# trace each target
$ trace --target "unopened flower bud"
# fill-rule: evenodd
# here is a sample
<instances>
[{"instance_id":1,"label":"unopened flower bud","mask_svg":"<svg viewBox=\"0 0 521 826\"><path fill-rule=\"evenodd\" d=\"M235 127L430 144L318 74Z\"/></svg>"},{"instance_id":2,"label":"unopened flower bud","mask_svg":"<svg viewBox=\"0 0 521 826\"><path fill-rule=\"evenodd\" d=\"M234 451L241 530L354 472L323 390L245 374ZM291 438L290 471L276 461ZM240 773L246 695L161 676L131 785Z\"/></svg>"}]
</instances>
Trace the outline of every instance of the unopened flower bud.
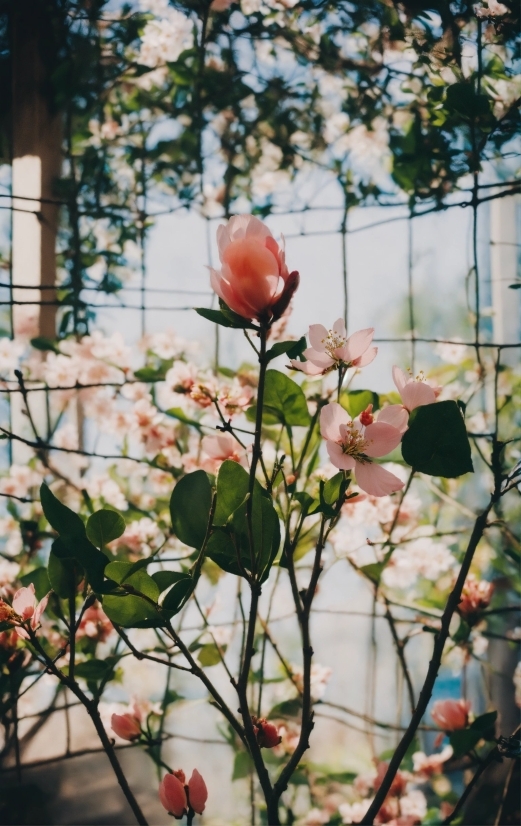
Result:
<instances>
[{"instance_id":1,"label":"unopened flower bud","mask_svg":"<svg viewBox=\"0 0 521 826\"><path fill-rule=\"evenodd\" d=\"M116 735L125 740L132 741L138 739L141 735L141 729L140 722L137 717L128 713L120 715L114 713L111 718L111 726Z\"/></svg>"},{"instance_id":2,"label":"unopened flower bud","mask_svg":"<svg viewBox=\"0 0 521 826\"><path fill-rule=\"evenodd\" d=\"M260 747L273 748L280 744L282 739L279 734L277 726L269 722L264 718L260 718L252 717L252 721L254 725L257 741Z\"/></svg>"},{"instance_id":3,"label":"unopened flower bud","mask_svg":"<svg viewBox=\"0 0 521 826\"><path fill-rule=\"evenodd\" d=\"M367 426L373 423L374 419L374 416L372 412L373 408L373 404L369 404L366 409L361 412L359 417L360 421L363 426Z\"/></svg>"}]
</instances>

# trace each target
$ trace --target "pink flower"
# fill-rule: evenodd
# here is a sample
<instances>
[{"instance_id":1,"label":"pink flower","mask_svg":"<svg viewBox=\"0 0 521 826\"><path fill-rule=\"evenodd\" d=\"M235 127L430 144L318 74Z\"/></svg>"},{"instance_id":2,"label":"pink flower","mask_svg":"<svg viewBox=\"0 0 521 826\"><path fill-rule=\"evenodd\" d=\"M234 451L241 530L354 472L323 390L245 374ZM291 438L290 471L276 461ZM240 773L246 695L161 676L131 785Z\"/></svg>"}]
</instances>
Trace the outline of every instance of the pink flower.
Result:
<instances>
[{"instance_id":1,"label":"pink flower","mask_svg":"<svg viewBox=\"0 0 521 826\"><path fill-rule=\"evenodd\" d=\"M159 796L162 804L166 810L177 818L181 818L189 809L198 814L203 813L208 795L206 784L200 773L195 768L187 785L185 775L182 770L178 770L171 774L165 775L159 786Z\"/></svg>"},{"instance_id":2,"label":"pink flower","mask_svg":"<svg viewBox=\"0 0 521 826\"><path fill-rule=\"evenodd\" d=\"M141 735L141 730L140 719L136 716L130 713L126 713L121 715L113 714L111 718L111 726L116 735L125 740L130 741L138 739Z\"/></svg>"},{"instance_id":3,"label":"pink flower","mask_svg":"<svg viewBox=\"0 0 521 826\"><path fill-rule=\"evenodd\" d=\"M256 735L257 741L261 747L269 748L273 748L277 746L281 743L282 738L276 725L267 721L265 718L257 718L253 715L252 720L254 726L254 730Z\"/></svg>"},{"instance_id":4,"label":"pink flower","mask_svg":"<svg viewBox=\"0 0 521 826\"><path fill-rule=\"evenodd\" d=\"M79 639L86 636L99 642L104 642L113 630L112 624L97 601L85 611L80 622L76 636Z\"/></svg>"},{"instance_id":5,"label":"pink flower","mask_svg":"<svg viewBox=\"0 0 521 826\"><path fill-rule=\"evenodd\" d=\"M462 699L458 700L452 700L448 699L435 702L431 712L431 716L434 721L443 731L450 732L465 728L468 724L468 715L471 707L471 703Z\"/></svg>"},{"instance_id":6,"label":"pink flower","mask_svg":"<svg viewBox=\"0 0 521 826\"><path fill-rule=\"evenodd\" d=\"M210 459L209 463L212 469L211 472L215 472L222 463L224 461L229 459L240 463L244 461L245 457L245 452L236 440L231 433L226 433L222 432L215 435L205 436L202 440L201 446L203 452Z\"/></svg>"},{"instance_id":7,"label":"pink flower","mask_svg":"<svg viewBox=\"0 0 521 826\"><path fill-rule=\"evenodd\" d=\"M401 397L403 406L409 412L419 406L430 404L435 402L441 391L441 387L432 387L424 378L422 373L415 379L407 376L405 372L396 366L393 366L393 379L396 386Z\"/></svg>"},{"instance_id":8,"label":"pink flower","mask_svg":"<svg viewBox=\"0 0 521 826\"><path fill-rule=\"evenodd\" d=\"M470 621L474 620L480 612L484 610L490 603L494 587L493 583L484 580L478 581L474 576L470 575L467 579L462 590L462 597L457 609L459 613L465 620Z\"/></svg>"},{"instance_id":9,"label":"pink flower","mask_svg":"<svg viewBox=\"0 0 521 826\"><path fill-rule=\"evenodd\" d=\"M299 283L299 274L295 271L290 273L286 265L284 251L277 243L268 228L257 218L253 216L242 215L232 217L226 225L218 226L217 235L221 270L211 269L211 286L218 296L236 313L246 319L256 319L265 321L279 318L287 307Z\"/></svg>"},{"instance_id":10,"label":"pink flower","mask_svg":"<svg viewBox=\"0 0 521 826\"><path fill-rule=\"evenodd\" d=\"M412 757L413 763L413 771L423 779L427 779L434 774L438 774L442 773L442 768L444 763L451 758L453 754L453 746L447 745L440 753L427 756L424 752L415 752Z\"/></svg>"},{"instance_id":11,"label":"pink flower","mask_svg":"<svg viewBox=\"0 0 521 826\"><path fill-rule=\"evenodd\" d=\"M397 477L377 464L371 462L373 458L383 456L392 451L401 442L401 433L397 428L387 423L375 422L365 426L359 421L351 421L346 411L337 403L330 403L321 410L320 425L322 437L326 440L326 445L332 465L342 470L354 470L356 481L360 488L370 495L378 497L387 495L402 488L404 483Z\"/></svg>"},{"instance_id":12,"label":"pink flower","mask_svg":"<svg viewBox=\"0 0 521 826\"><path fill-rule=\"evenodd\" d=\"M354 333L348 337L343 319L338 319L334 324L332 329L328 331L324 326L319 324L311 325L309 329L309 339L311 346L305 350L303 354L306 358L306 362L291 360L291 367L312 376L324 375L340 367L362 367L372 362L377 355L377 348L370 345L374 335L374 328L368 328Z\"/></svg>"},{"instance_id":13,"label":"pink flower","mask_svg":"<svg viewBox=\"0 0 521 826\"><path fill-rule=\"evenodd\" d=\"M45 609L49 598L47 594L38 604L35 594L34 584L30 583L29 587L24 587L18 590L13 597L12 606L13 610L22 622L30 621L30 627L34 631L39 627L41 616ZM29 635L25 628L21 625L16 627L16 632L20 637L28 639Z\"/></svg>"},{"instance_id":14,"label":"pink flower","mask_svg":"<svg viewBox=\"0 0 521 826\"><path fill-rule=\"evenodd\" d=\"M222 12L227 10L236 0L212 0L210 6L210 10L214 12Z\"/></svg>"}]
</instances>

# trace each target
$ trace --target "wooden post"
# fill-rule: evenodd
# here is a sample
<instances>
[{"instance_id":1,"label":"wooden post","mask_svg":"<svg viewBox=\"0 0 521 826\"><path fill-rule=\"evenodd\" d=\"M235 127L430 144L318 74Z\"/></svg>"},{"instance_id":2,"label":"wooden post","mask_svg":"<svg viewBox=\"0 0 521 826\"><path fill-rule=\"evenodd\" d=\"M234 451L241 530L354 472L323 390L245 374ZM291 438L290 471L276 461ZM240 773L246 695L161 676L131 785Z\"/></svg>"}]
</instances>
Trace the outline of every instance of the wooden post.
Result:
<instances>
[{"instance_id":1,"label":"wooden post","mask_svg":"<svg viewBox=\"0 0 521 826\"><path fill-rule=\"evenodd\" d=\"M518 264L521 240L518 230L518 211L521 206L517 195L492 200L490 217L491 269L491 284L493 315L493 340L499 344L518 343L521 335L520 312L520 290L509 289L519 276ZM502 359L503 363L513 366L519 363L521 354L519 349L503 350Z\"/></svg>"},{"instance_id":2,"label":"wooden post","mask_svg":"<svg viewBox=\"0 0 521 826\"><path fill-rule=\"evenodd\" d=\"M54 181L60 174L62 160L61 147L61 119L54 106L50 75L49 59L55 42L53 8L43 0L16 0L10 7L12 66L12 188L13 202L12 243L12 297L14 302L25 302L13 305L13 326L15 335L24 333L54 338L56 313L54 288L56 271L55 254L59 206L54 193ZM23 404L19 395L15 394L12 400L12 423L14 432L27 431L22 411ZM20 444L14 443L13 459L16 463L27 461L27 453ZM41 301L51 303L39 305Z\"/></svg>"}]
</instances>

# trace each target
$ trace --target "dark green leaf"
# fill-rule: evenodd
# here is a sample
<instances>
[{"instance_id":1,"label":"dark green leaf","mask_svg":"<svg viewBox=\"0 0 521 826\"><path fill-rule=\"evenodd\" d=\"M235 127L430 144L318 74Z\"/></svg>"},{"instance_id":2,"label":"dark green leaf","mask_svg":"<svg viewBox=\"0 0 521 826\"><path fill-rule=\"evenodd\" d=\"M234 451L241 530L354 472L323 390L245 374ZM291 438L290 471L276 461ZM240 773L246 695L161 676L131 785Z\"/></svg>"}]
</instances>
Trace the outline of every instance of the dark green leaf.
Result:
<instances>
[{"instance_id":1,"label":"dark green leaf","mask_svg":"<svg viewBox=\"0 0 521 826\"><path fill-rule=\"evenodd\" d=\"M64 599L75 593L77 585L77 575L78 567L76 561L72 559L60 559L52 550L49 556L47 572L51 587L59 597Z\"/></svg>"},{"instance_id":2,"label":"dark green leaf","mask_svg":"<svg viewBox=\"0 0 521 826\"><path fill-rule=\"evenodd\" d=\"M120 537L125 531L125 521L121 514L114 510L103 509L96 512L89 517L86 526L86 533L89 540L97 547L101 549L110 542Z\"/></svg>"},{"instance_id":3,"label":"dark green leaf","mask_svg":"<svg viewBox=\"0 0 521 826\"><path fill-rule=\"evenodd\" d=\"M306 337L302 337L299 341L289 341L277 342L267 351L266 358L267 362L281 355L286 354L291 359L297 359L307 347Z\"/></svg>"},{"instance_id":4,"label":"dark green leaf","mask_svg":"<svg viewBox=\"0 0 521 826\"><path fill-rule=\"evenodd\" d=\"M171 408L165 411L166 415L176 419L184 424L188 425L195 428L199 431L201 431L201 426L199 422L186 416L185 412L180 408Z\"/></svg>"},{"instance_id":5,"label":"dark green leaf","mask_svg":"<svg viewBox=\"0 0 521 826\"><path fill-rule=\"evenodd\" d=\"M495 725L498 714L496 710L491 712L485 713L477 717L470 726L471 730L480 732L484 739L489 740L494 740L495 736Z\"/></svg>"},{"instance_id":6,"label":"dark green leaf","mask_svg":"<svg viewBox=\"0 0 521 826\"><path fill-rule=\"evenodd\" d=\"M75 675L89 681L100 682L98 681L106 680L113 671L113 664L104 660L92 659L81 663L77 663L75 667Z\"/></svg>"},{"instance_id":7,"label":"dark green leaf","mask_svg":"<svg viewBox=\"0 0 521 826\"><path fill-rule=\"evenodd\" d=\"M405 461L417 471L433 476L455 478L473 470L470 445L461 413L456 402L449 400L421 406L412 411L409 421L409 428L405 433L402 440L402 454Z\"/></svg>"},{"instance_id":8,"label":"dark green leaf","mask_svg":"<svg viewBox=\"0 0 521 826\"><path fill-rule=\"evenodd\" d=\"M152 579L157 583L160 593L164 592L168 588L175 583L186 578L187 574L185 572L169 571L159 571L151 575Z\"/></svg>"},{"instance_id":9,"label":"dark green leaf","mask_svg":"<svg viewBox=\"0 0 521 826\"><path fill-rule=\"evenodd\" d=\"M207 474L200 469L183 477L175 486L170 501L170 511L174 533L186 545L200 549L205 538L211 505L212 495L212 490Z\"/></svg>"},{"instance_id":10,"label":"dark green leaf","mask_svg":"<svg viewBox=\"0 0 521 826\"><path fill-rule=\"evenodd\" d=\"M123 627L159 627L164 625L164 621L156 609L149 603L138 596L130 595L115 596L113 595L107 595L103 597L103 609L112 622Z\"/></svg>"},{"instance_id":11,"label":"dark green leaf","mask_svg":"<svg viewBox=\"0 0 521 826\"><path fill-rule=\"evenodd\" d=\"M105 571L105 575L119 584L133 589L139 592L155 602L157 602L160 593L158 585L152 577L143 569L133 572L134 564L116 561L107 564Z\"/></svg>"},{"instance_id":12,"label":"dark green leaf","mask_svg":"<svg viewBox=\"0 0 521 826\"><path fill-rule=\"evenodd\" d=\"M163 610L174 614L178 613L191 595L195 587L195 581L189 574L185 574L175 582L164 598L162 605Z\"/></svg>"},{"instance_id":13,"label":"dark green leaf","mask_svg":"<svg viewBox=\"0 0 521 826\"><path fill-rule=\"evenodd\" d=\"M40 490L42 508L45 516L50 525L59 533L62 539L72 538L85 533L85 527L81 518L75 513L57 499L46 484L42 483Z\"/></svg>"},{"instance_id":14,"label":"dark green leaf","mask_svg":"<svg viewBox=\"0 0 521 826\"><path fill-rule=\"evenodd\" d=\"M43 336L37 336L30 341L32 347L38 350L43 351L50 351L59 352L56 342L51 339L47 338Z\"/></svg>"},{"instance_id":15,"label":"dark green leaf","mask_svg":"<svg viewBox=\"0 0 521 826\"><path fill-rule=\"evenodd\" d=\"M284 701L275 705L270 711L268 715L268 719L287 718L298 718L301 716L302 708L302 697L297 697L292 699Z\"/></svg>"},{"instance_id":16,"label":"dark green leaf","mask_svg":"<svg viewBox=\"0 0 521 826\"><path fill-rule=\"evenodd\" d=\"M458 758L463 756L472 750L483 737L483 733L478 731L468 728L452 732L449 737L451 746L453 747L453 758Z\"/></svg>"}]
</instances>

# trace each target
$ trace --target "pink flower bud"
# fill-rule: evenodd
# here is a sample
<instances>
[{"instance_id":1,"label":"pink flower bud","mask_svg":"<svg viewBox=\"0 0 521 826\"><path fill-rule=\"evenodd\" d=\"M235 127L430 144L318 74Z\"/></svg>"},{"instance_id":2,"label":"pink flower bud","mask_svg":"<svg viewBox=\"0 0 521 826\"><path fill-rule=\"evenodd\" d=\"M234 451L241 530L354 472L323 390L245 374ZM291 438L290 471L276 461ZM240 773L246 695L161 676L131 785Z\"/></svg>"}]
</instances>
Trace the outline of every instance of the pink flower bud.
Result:
<instances>
[{"instance_id":1,"label":"pink flower bud","mask_svg":"<svg viewBox=\"0 0 521 826\"><path fill-rule=\"evenodd\" d=\"M279 733L277 726L269 722L264 718L252 718L254 724L254 728L256 732L257 741L261 747L269 748L273 748L279 745L282 739Z\"/></svg>"},{"instance_id":2,"label":"pink flower bud","mask_svg":"<svg viewBox=\"0 0 521 826\"><path fill-rule=\"evenodd\" d=\"M297 272L290 273L285 262L284 250L277 244L270 231L259 219L253 216L240 215L232 217L226 226L222 225L217 229L217 239L222 270L211 269L211 286L217 294L234 312L247 319L270 320L280 318L299 284L299 276Z\"/></svg>"},{"instance_id":3,"label":"pink flower bud","mask_svg":"<svg viewBox=\"0 0 521 826\"><path fill-rule=\"evenodd\" d=\"M360 422L363 426L367 426L373 423L374 417L372 412L373 404L369 404L365 410L361 412L359 418Z\"/></svg>"},{"instance_id":4,"label":"pink flower bud","mask_svg":"<svg viewBox=\"0 0 521 826\"><path fill-rule=\"evenodd\" d=\"M159 794L160 800L165 809L176 818L182 818L188 808L188 803L184 783L175 775L179 773L173 774L166 774L161 782L159 786Z\"/></svg>"},{"instance_id":5,"label":"pink flower bud","mask_svg":"<svg viewBox=\"0 0 521 826\"><path fill-rule=\"evenodd\" d=\"M188 783L188 797L190 807L198 814L202 814L204 810L208 794L207 788L204 780L199 772L195 768Z\"/></svg>"},{"instance_id":6,"label":"pink flower bud","mask_svg":"<svg viewBox=\"0 0 521 826\"><path fill-rule=\"evenodd\" d=\"M493 583L483 580L476 580L474 576L469 576L466 581L463 588L461 600L457 609L459 613L465 620L471 624L477 619L479 614L489 605L492 597L493 589Z\"/></svg>"},{"instance_id":7,"label":"pink flower bud","mask_svg":"<svg viewBox=\"0 0 521 826\"><path fill-rule=\"evenodd\" d=\"M445 732L450 732L466 728L468 724L468 715L471 707L471 703L462 699L458 700L452 700L448 699L435 702L431 712L431 716L435 723Z\"/></svg>"},{"instance_id":8,"label":"pink flower bud","mask_svg":"<svg viewBox=\"0 0 521 826\"><path fill-rule=\"evenodd\" d=\"M140 722L137 717L128 713L120 715L114 713L111 718L111 726L116 735L125 740L132 741L138 739L141 735L141 729Z\"/></svg>"}]
</instances>

